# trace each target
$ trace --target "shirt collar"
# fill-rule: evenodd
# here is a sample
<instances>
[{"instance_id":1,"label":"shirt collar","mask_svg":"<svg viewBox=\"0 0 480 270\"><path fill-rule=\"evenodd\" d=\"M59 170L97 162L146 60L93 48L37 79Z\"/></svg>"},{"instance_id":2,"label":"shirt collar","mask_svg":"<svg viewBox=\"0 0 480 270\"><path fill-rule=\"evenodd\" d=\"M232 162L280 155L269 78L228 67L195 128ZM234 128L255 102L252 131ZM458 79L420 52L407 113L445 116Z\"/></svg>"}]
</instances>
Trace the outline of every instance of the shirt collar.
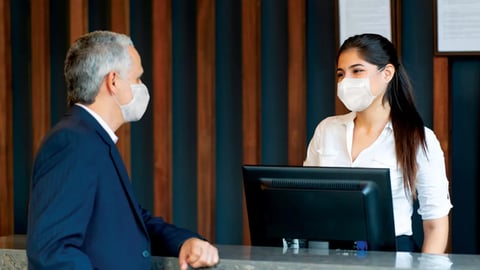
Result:
<instances>
[{"instance_id":1,"label":"shirt collar","mask_svg":"<svg viewBox=\"0 0 480 270\"><path fill-rule=\"evenodd\" d=\"M94 117L97 121L104 129L108 134L114 143L116 144L118 140L118 138L108 124L95 112L83 104L77 103L74 104L83 108Z\"/></svg>"},{"instance_id":2,"label":"shirt collar","mask_svg":"<svg viewBox=\"0 0 480 270\"><path fill-rule=\"evenodd\" d=\"M353 120L355 119L356 115L356 113L355 112L351 112L340 116L339 119L340 122L346 126L347 126L351 125L352 127L354 125ZM390 119L385 126L384 130L385 129L393 130L393 126L391 120L392 119Z\"/></svg>"}]
</instances>

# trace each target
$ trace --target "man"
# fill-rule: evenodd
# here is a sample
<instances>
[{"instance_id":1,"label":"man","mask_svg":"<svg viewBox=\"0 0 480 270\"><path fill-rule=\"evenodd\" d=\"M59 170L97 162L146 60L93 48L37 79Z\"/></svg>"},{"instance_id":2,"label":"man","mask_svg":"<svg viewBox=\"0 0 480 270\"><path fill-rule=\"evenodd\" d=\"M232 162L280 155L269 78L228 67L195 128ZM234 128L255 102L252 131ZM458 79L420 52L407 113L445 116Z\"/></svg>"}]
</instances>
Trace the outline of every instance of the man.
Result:
<instances>
[{"instance_id":1,"label":"man","mask_svg":"<svg viewBox=\"0 0 480 270\"><path fill-rule=\"evenodd\" d=\"M140 79L143 72L140 57L129 37L108 31L95 31L80 38L70 48L65 61L65 72L70 110L45 138L34 161L28 222L27 253L30 269L151 269L151 252L155 255L178 256L181 269L213 266L219 261L217 249L195 233L177 227L151 215L139 205L134 195L128 175L115 143L118 139L114 132L124 123L139 120L146 110L149 99L148 90Z\"/></svg>"}]
</instances>

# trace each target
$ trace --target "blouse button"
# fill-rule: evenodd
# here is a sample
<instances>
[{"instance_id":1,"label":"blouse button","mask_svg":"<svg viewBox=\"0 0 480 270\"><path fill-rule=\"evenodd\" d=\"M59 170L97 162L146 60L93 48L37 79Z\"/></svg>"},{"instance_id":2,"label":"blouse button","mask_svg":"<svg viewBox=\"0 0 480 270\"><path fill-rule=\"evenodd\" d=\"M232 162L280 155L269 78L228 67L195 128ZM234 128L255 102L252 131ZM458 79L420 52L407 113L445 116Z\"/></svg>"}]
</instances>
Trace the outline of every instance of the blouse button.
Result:
<instances>
[{"instance_id":1,"label":"blouse button","mask_svg":"<svg viewBox=\"0 0 480 270\"><path fill-rule=\"evenodd\" d=\"M151 256L150 255L149 251L145 250L142 252L143 257L147 258L147 257Z\"/></svg>"}]
</instances>

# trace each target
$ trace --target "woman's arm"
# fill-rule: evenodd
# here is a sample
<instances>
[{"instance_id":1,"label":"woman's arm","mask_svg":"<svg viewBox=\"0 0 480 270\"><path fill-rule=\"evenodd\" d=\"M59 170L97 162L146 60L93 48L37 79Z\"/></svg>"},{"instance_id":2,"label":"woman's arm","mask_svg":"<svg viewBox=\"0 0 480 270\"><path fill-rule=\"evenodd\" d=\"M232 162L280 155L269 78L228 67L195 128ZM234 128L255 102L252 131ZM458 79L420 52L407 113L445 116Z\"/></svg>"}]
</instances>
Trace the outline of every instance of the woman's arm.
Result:
<instances>
[{"instance_id":1,"label":"woman's arm","mask_svg":"<svg viewBox=\"0 0 480 270\"><path fill-rule=\"evenodd\" d=\"M423 222L424 238L422 250L423 253L434 253L439 254L444 253L447 245L449 230L449 218L450 217L446 216L441 218L429 220L424 220Z\"/></svg>"}]
</instances>

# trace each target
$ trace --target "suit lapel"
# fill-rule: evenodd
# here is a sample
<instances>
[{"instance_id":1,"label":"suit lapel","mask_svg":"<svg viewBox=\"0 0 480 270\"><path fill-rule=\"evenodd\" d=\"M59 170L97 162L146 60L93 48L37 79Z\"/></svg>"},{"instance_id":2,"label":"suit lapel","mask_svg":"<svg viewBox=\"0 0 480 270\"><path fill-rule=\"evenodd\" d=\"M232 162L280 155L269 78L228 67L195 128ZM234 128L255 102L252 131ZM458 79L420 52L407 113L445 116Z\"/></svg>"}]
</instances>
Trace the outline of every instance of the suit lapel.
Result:
<instances>
[{"instance_id":1,"label":"suit lapel","mask_svg":"<svg viewBox=\"0 0 480 270\"><path fill-rule=\"evenodd\" d=\"M134 195L127 171L124 164L117 147L112 140L108 134L104 129L97 121L93 116L84 109L78 106L73 106L67 115L70 114L74 117L80 118L91 126L95 129L97 133L104 143L108 145L110 150L110 156L116 169L119 179L126 194L131 207L136 217L138 222L143 229L148 239L148 232L140 212L139 205Z\"/></svg>"},{"instance_id":2,"label":"suit lapel","mask_svg":"<svg viewBox=\"0 0 480 270\"><path fill-rule=\"evenodd\" d=\"M110 154L115 165L117 170L118 175L120 176L120 180L129 200L130 205L134 210L136 216L139 222L148 236L148 232L143 221L143 218L140 213L139 205L135 197L133 192L131 183L129 179L128 174L125 167L117 147L113 144L110 144Z\"/></svg>"}]
</instances>

